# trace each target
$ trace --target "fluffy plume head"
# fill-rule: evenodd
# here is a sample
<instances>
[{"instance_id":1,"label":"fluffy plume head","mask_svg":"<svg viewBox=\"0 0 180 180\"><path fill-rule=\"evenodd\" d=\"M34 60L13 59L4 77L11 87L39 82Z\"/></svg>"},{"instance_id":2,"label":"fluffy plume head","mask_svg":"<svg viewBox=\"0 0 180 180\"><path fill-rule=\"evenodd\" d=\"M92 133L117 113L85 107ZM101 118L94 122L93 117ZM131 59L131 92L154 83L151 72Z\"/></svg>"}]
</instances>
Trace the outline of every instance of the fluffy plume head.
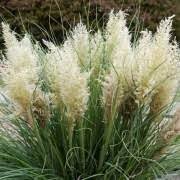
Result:
<instances>
[{"instance_id":1,"label":"fluffy plume head","mask_svg":"<svg viewBox=\"0 0 180 180\"><path fill-rule=\"evenodd\" d=\"M49 50L50 51L46 53L45 57L46 61L45 63L45 67L44 69L47 82L50 88L52 103L58 105L61 103L60 90L60 83L59 85L60 79L60 67L61 55L60 48L54 45L53 43L43 41L48 48Z\"/></svg>"},{"instance_id":2,"label":"fluffy plume head","mask_svg":"<svg viewBox=\"0 0 180 180\"><path fill-rule=\"evenodd\" d=\"M75 28L72 33L72 35L71 39L69 39L71 45L78 58L78 64L79 62L80 66L85 67L89 64L89 52L91 47L90 44L90 40L89 36L90 36L86 28L86 26L81 23L79 23Z\"/></svg>"},{"instance_id":3,"label":"fluffy plume head","mask_svg":"<svg viewBox=\"0 0 180 180\"><path fill-rule=\"evenodd\" d=\"M114 14L112 10L109 16L109 20L106 27L106 36L105 43L107 55L108 59L109 57L111 67L110 70L110 75L108 75L103 84L103 102L108 102L109 105L111 100L111 107L113 100L115 103L117 108L123 101L123 99L126 94L131 86L132 86L132 80L133 58L133 54L131 44L131 36L126 25L126 20L125 18L126 14L122 11L117 12L119 13Z\"/></svg>"},{"instance_id":4,"label":"fluffy plume head","mask_svg":"<svg viewBox=\"0 0 180 180\"><path fill-rule=\"evenodd\" d=\"M106 47L108 52L110 49L110 56L108 56L110 59L110 64L112 64L112 69L115 69L116 73L121 77L121 83L123 83L124 88L131 85L132 80L133 60L134 60L132 51L131 42L131 36L128 29L126 25L126 18L125 20L126 15L123 11L119 11L119 12L115 14L112 11L110 14L109 20L107 24L106 31Z\"/></svg>"},{"instance_id":5,"label":"fluffy plume head","mask_svg":"<svg viewBox=\"0 0 180 180\"><path fill-rule=\"evenodd\" d=\"M65 68L61 73L62 77L61 75L60 87L61 95L62 100L65 105L67 109L67 114L74 119L81 117L82 117L87 108L88 97L89 95L87 85L87 75L85 74L81 74L78 68L74 67L70 66ZM70 75L69 71L70 69L72 73Z\"/></svg>"},{"instance_id":6,"label":"fluffy plume head","mask_svg":"<svg viewBox=\"0 0 180 180\"><path fill-rule=\"evenodd\" d=\"M171 103L175 94L178 83L178 77L177 79L178 73L179 49L176 42L170 42L170 35L172 23L172 17L169 18L161 21L161 22L155 35L153 37L151 32L146 32L148 31L143 32L142 37L141 37L135 50L134 56L136 60L136 71L135 75L136 89L136 96L138 102L143 100L150 103L151 109L153 112L157 112L164 107Z\"/></svg>"},{"instance_id":7,"label":"fluffy plume head","mask_svg":"<svg viewBox=\"0 0 180 180\"><path fill-rule=\"evenodd\" d=\"M2 69L3 71L3 79L5 82L5 84L9 84L9 82L17 76L21 74L22 76L22 80L23 78L25 79L27 84L29 84L36 83L38 79L38 58L34 50L33 49L31 42L27 35L20 41L17 40L13 32L11 33L8 25L3 24L3 34L6 46L6 55L7 61L5 62L6 64L6 68ZM13 40L13 43L9 42Z\"/></svg>"},{"instance_id":8,"label":"fluffy plume head","mask_svg":"<svg viewBox=\"0 0 180 180\"><path fill-rule=\"evenodd\" d=\"M8 25L4 24L2 25L3 29L3 35L6 47L6 56L8 60L7 63L11 70L15 72L18 72L24 69L31 70L32 74L36 74L38 73L33 72L37 70L37 55L32 46L31 41L28 36L29 35L25 35L23 39L20 41L17 40L13 31L12 33Z\"/></svg>"},{"instance_id":9,"label":"fluffy plume head","mask_svg":"<svg viewBox=\"0 0 180 180\"><path fill-rule=\"evenodd\" d=\"M4 24L2 25L3 29L3 34L5 42L6 48L6 68L1 68L2 74L2 78L5 86L4 87L5 93L13 100L16 105L17 103L17 110L21 113L25 114L29 111L34 93L36 88L39 92L41 91L37 86L37 85L39 78L39 74L38 57L32 45L31 41L28 36L29 35L25 35L23 39L19 41L16 38L13 32L10 30L8 25ZM32 118L29 123L32 125ZM28 120L29 122L29 117Z\"/></svg>"},{"instance_id":10,"label":"fluffy plume head","mask_svg":"<svg viewBox=\"0 0 180 180\"><path fill-rule=\"evenodd\" d=\"M5 88L7 89L7 94L10 98L14 100L14 102L21 106L19 107L24 109L23 110L23 111L28 109L29 108L32 96L32 94L34 90L35 86L31 86L30 83L29 85L27 79L23 73L24 72L21 72L8 79L8 83L7 81Z\"/></svg>"},{"instance_id":11,"label":"fluffy plume head","mask_svg":"<svg viewBox=\"0 0 180 180\"><path fill-rule=\"evenodd\" d=\"M54 79L52 84L51 82L51 86L54 92L55 96L59 98L58 100L61 104L63 103L67 110L67 111L66 115L75 120L83 116L83 115L87 108L87 104L89 93L89 91L87 85L87 81L88 77L87 73L82 73L77 60L77 56L74 56L74 53L72 53L71 48L72 47L68 48L68 44L66 44L60 49L55 49L60 52L57 58L57 52L55 56L50 55L48 59L48 61L55 63L54 62L56 61L55 65L49 66L47 62L47 64L49 68L49 75L53 77ZM53 58L57 60L54 61Z\"/></svg>"},{"instance_id":12,"label":"fluffy plume head","mask_svg":"<svg viewBox=\"0 0 180 180\"><path fill-rule=\"evenodd\" d=\"M131 48L131 37L129 33L128 29L126 25L126 20L125 18L126 14L122 11L117 12L119 13L114 14L112 10L109 16L109 20L107 24L106 31L106 47L109 54L113 54L111 55L114 56L112 61L116 64L120 64L115 60L120 61L119 62L124 60L123 59L129 52ZM118 56L118 60L117 57L117 55ZM117 54L115 53L118 53L118 55Z\"/></svg>"},{"instance_id":13,"label":"fluffy plume head","mask_svg":"<svg viewBox=\"0 0 180 180\"><path fill-rule=\"evenodd\" d=\"M6 24L2 22L3 37L4 37L6 47L10 47L16 45L17 45L18 42L15 36L15 33L11 31L11 30L8 24Z\"/></svg>"}]
</instances>

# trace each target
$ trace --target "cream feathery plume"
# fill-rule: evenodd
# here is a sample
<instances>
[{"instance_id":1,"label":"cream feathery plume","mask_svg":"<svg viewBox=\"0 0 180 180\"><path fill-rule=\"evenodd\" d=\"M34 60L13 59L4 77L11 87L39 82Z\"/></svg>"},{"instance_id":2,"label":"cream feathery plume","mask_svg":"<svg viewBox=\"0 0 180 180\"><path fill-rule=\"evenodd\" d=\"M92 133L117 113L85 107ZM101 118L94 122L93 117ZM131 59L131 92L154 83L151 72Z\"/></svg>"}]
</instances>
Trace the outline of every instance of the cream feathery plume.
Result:
<instances>
[{"instance_id":1,"label":"cream feathery plume","mask_svg":"<svg viewBox=\"0 0 180 180\"><path fill-rule=\"evenodd\" d=\"M79 65L82 67L87 67L85 66L89 65L89 57L91 48L90 41L90 35L88 31L87 30L86 26L81 23L83 22L80 22L74 29L72 33L71 39L69 36L69 39L66 41L70 43L72 47L72 48L76 54L78 58ZM68 46L69 48L71 47L69 46Z\"/></svg>"},{"instance_id":2,"label":"cream feathery plume","mask_svg":"<svg viewBox=\"0 0 180 180\"><path fill-rule=\"evenodd\" d=\"M132 48L131 45L131 36L128 29L126 25L126 15L123 11L119 11L119 12L115 14L112 11L110 14L109 20L107 24L106 31L106 43L107 51L112 51L112 53L110 57L112 65L113 65L112 69L116 69L115 70L121 80L122 85L125 89L132 85L132 81L134 61Z\"/></svg>"},{"instance_id":3,"label":"cream feathery plume","mask_svg":"<svg viewBox=\"0 0 180 180\"><path fill-rule=\"evenodd\" d=\"M81 73L80 68L75 60L73 58L75 57L70 57L70 53L67 51L63 51L62 54L62 61L60 61L60 91L62 100L65 105L67 109L67 115L74 119L78 119L78 118L83 116L87 108L88 96L89 98L89 92L87 84L88 74L86 73ZM69 57L68 59L66 58Z\"/></svg>"},{"instance_id":4,"label":"cream feathery plume","mask_svg":"<svg viewBox=\"0 0 180 180\"><path fill-rule=\"evenodd\" d=\"M141 34L141 36L137 44L137 45L134 49L135 66L135 70L134 77L136 87L135 92L136 99L136 103L145 103L148 105L151 101L153 91L152 91L155 85L155 81L152 76L151 73L152 71L151 66L153 53L152 50L152 33L148 31L142 31Z\"/></svg>"},{"instance_id":5,"label":"cream feathery plume","mask_svg":"<svg viewBox=\"0 0 180 180\"><path fill-rule=\"evenodd\" d=\"M61 104L63 103L67 110L66 114L67 116L75 121L83 116L87 108L87 104L89 95L88 84L87 86L88 80L88 74L84 72L81 72L80 66L78 64L78 57L74 56L74 52L72 51L71 46L69 47L67 42L63 47L54 49L55 49L55 52L51 51L49 55L48 53L47 59L48 61L47 65L49 69L49 76L50 76L54 79L52 84L51 82L51 85L52 89L56 97L58 97Z\"/></svg>"},{"instance_id":6,"label":"cream feathery plume","mask_svg":"<svg viewBox=\"0 0 180 180\"><path fill-rule=\"evenodd\" d=\"M25 117L29 119L28 120L29 124L32 125L33 121L31 116L29 112L30 112L30 108L31 104L34 94L35 90L41 91L37 86L37 85L39 78L39 74L38 57L34 49L33 48L31 41L28 36L29 35L25 35L23 39L20 41L17 40L14 34L10 29L8 25L4 24L3 25L3 34L5 42L6 48L6 68L2 69L3 79L5 86L4 88L6 92L5 93L14 101L18 108L19 113L26 114Z\"/></svg>"},{"instance_id":7,"label":"cream feathery plume","mask_svg":"<svg viewBox=\"0 0 180 180\"><path fill-rule=\"evenodd\" d=\"M124 61L125 63L126 56L130 54L131 48L131 36L126 25L126 18L125 20L126 14L122 11L120 10L119 12L115 14L112 10L109 15L109 19L106 28L106 35L105 33L106 39L106 49L109 54L106 54L109 56L110 53L110 58L112 54L112 62L115 66L123 63Z\"/></svg>"},{"instance_id":8,"label":"cream feathery plume","mask_svg":"<svg viewBox=\"0 0 180 180\"><path fill-rule=\"evenodd\" d=\"M14 32L11 32L9 25L2 23L3 31L3 35L5 42L6 48L7 48L6 52L6 56L8 60L7 62L10 67L11 65L11 69L16 72L18 72L24 69L31 69L31 72L37 70L37 56L34 50L33 49L31 42L28 36L29 35L25 35L23 39L20 41L17 40L15 36ZM37 74L36 72L35 74Z\"/></svg>"},{"instance_id":9,"label":"cream feathery plume","mask_svg":"<svg viewBox=\"0 0 180 180\"><path fill-rule=\"evenodd\" d=\"M60 47L55 46L53 43L45 41L43 41L46 46L47 46L49 50L50 51L46 53L45 58L46 59L45 63L44 72L45 70L46 79L50 88L51 95L50 98L53 104L57 106L58 104L58 106L62 103L60 93L60 62L62 58L61 57L61 51Z\"/></svg>"},{"instance_id":10,"label":"cream feathery plume","mask_svg":"<svg viewBox=\"0 0 180 180\"><path fill-rule=\"evenodd\" d=\"M15 36L15 33L11 31L9 25L2 22L3 37L5 40L5 46L10 48L11 46L14 47L12 46L17 45L18 41Z\"/></svg>"},{"instance_id":11,"label":"cream feathery plume","mask_svg":"<svg viewBox=\"0 0 180 180\"><path fill-rule=\"evenodd\" d=\"M176 41L170 43L170 34L172 22L172 17L169 18L162 21L161 22L156 34L155 33L154 38L151 33L146 31L141 34L143 34L138 43L135 49L136 69L135 77L137 89L136 90L136 97L138 102L143 100L151 104L151 110L158 112L162 108L168 105L172 101L175 94L178 83L178 79L177 77L178 73L179 49L177 45Z\"/></svg>"},{"instance_id":12,"label":"cream feathery plume","mask_svg":"<svg viewBox=\"0 0 180 180\"><path fill-rule=\"evenodd\" d=\"M5 41L6 47L6 55L7 61L5 62L7 67L3 69L3 79L5 83L5 84L10 85L11 80L16 78L16 75L21 74L22 76L22 81L25 80L27 84L33 84L37 83L38 79L38 69L39 71L38 64L38 58L34 50L33 49L31 42L27 35L20 41L17 40L13 32L11 34L11 32L8 25L3 24L3 36ZM10 41L14 41L11 45Z\"/></svg>"},{"instance_id":13,"label":"cream feathery plume","mask_svg":"<svg viewBox=\"0 0 180 180\"><path fill-rule=\"evenodd\" d=\"M155 88L157 92L152 99L151 108L153 110L156 112L162 108L167 106L168 105L172 102L176 92L178 85L178 67L180 51L176 42L177 41L175 41L171 43L170 40L170 34L172 27L172 17L169 17L168 19L162 20L154 37L152 51L153 53L152 64L151 68L155 69L154 73L152 75L155 81L156 81L156 85Z\"/></svg>"},{"instance_id":14,"label":"cream feathery plume","mask_svg":"<svg viewBox=\"0 0 180 180\"><path fill-rule=\"evenodd\" d=\"M16 76L9 78L7 83L6 86L8 96L10 96L15 102L16 104L17 102L19 106L20 104L20 108L26 109L26 111L28 106L28 109L31 101L32 95L32 89L36 88L35 87L28 84L26 77L23 77L27 75L22 72L17 74L16 75ZM24 111L23 109L22 111Z\"/></svg>"},{"instance_id":15,"label":"cream feathery plume","mask_svg":"<svg viewBox=\"0 0 180 180\"><path fill-rule=\"evenodd\" d=\"M105 104L109 106L109 107L114 105L111 103L115 103L115 106L118 107L122 102L123 96L125 96L125 92L128 92L128 88L132 85L132 68L133 64L132 62L133 58L132 54L133 56L131 45L131 36L126 25L125 14L123 11L119 11L118 13L114 14L112 10L109 16L109 20L107 24L106 31L106 39L105 43L107 55L110 60L111 67L110 70L110 74L105 78L105 82L103 82L103 104ZM114 96L117 96L115 101Z\"/></svg>"}]
</instances>

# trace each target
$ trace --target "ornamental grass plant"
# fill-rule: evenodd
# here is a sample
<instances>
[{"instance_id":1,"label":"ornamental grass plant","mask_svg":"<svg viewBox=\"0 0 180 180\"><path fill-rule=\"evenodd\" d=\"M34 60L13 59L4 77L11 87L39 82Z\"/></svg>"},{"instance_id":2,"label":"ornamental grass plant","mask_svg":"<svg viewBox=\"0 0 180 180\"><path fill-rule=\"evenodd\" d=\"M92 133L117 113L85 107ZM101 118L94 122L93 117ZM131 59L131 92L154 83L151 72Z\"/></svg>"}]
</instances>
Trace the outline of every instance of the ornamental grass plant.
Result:
<instances>
[{"instance_id":1,"label":"ornamental grass plant","mask_svg":"<svg viewBox=\"0 0 180 180\"><path fill-rule=\"evenodd\" d=\"M179 122L178 118L171 119L166 117L172 108L178 84L179 72L180 52L176 40L171 37L172 23L172 17L166 18L160 22L159 26L154 34L148 30L142 31L139 39L132 41L132 35L126 25L126 15L122 10L117 13L111 11L105 29L94 32L89 30L80 22L71 32L67 34L67 38L61 46L57 46L54 42L43 41L47 48L42 48L38 42L34 42L28 34L19 39L14 32L10 29L8 24L2 23L4 40L6 48L1 64L1 79L0 118L0 179L27 180L84 180L89 179L100 180L131 179L140 180L157 178L180 169L180 143L175 143L180 132Z\"/></svg>"}]
</instances>

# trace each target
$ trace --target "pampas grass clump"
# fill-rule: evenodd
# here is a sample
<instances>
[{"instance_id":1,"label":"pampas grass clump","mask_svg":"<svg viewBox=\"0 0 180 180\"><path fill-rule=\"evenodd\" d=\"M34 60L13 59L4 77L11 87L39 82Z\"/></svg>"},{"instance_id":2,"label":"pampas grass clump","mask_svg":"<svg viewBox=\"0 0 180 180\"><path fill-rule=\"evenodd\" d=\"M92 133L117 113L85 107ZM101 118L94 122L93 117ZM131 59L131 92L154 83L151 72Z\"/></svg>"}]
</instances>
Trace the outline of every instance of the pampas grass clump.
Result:
<instances>
[{"instance_id":1,"label":"pampas grass clump","mask_svg":"<svg viewBox=\"0 0 180 180\"><path fill-rule=\"evenodd\" d=\"M4 57L1 62L1 76L2 80L0 110L1 114L0 143L0 179L16 179L21 180L40 179L45 180L99 179L152 179L162 176L167 173L180 169L180 159L178 155L180 144L172 144L180 129L172 130L180 122L167 119L166 115L172 106L178 84L180 52L176 41L171 39L172 17L162 20L155 34L146 30L142 32L138 40L132 42L131 34L126 25L126 14L120 10L118 13L111 12L105 30L94 33L90 32L82 23L78 24L73 31L69 33L66 40L60 47L51 42L43 41L48 50L42 49L38 43L33 43L28 33L19 41L6 23L2 25L6 49Z\"/></svg>"}]
</instances>

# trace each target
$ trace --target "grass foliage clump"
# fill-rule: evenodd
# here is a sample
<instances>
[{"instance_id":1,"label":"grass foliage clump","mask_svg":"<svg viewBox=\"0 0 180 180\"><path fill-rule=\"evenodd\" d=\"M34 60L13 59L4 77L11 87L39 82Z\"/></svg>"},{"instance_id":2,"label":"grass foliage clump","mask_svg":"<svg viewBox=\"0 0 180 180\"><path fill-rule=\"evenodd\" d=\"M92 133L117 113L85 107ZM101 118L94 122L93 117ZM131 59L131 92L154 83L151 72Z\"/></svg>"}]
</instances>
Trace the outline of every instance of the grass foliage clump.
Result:
<instances>
[{"instance_id":1,"label":"grass foliage clump","mask_svg":"<svg viewBox=\"0 0 180 180\"><path fill-rule=\"evenodd\" d=\"M171 120L166 117L172 106L178 83L180 52L176 41L171 38L172 17L162 20L155 35L148 31L143 31L139 39L132 42L131 34L126 25L125 13L121 11L117 13L111 12L106 27L103 31L94 32L90 31L80 22L73 31L68 34L67 39L60 47L51 42L43 41L48 50L42 49L37 42L33 42L27 33L22 39L18 40L7 24L2 24L6 50L1 65L1 80L2 78L0 109L1 114L0 143L0 179L16 179L20 180L37 179L43 180L102 179L153 179L180 168L180 159L178 155L180 144L174 143L174 139L180 131L179 119Z\"/></svg>"}]
</instances>

